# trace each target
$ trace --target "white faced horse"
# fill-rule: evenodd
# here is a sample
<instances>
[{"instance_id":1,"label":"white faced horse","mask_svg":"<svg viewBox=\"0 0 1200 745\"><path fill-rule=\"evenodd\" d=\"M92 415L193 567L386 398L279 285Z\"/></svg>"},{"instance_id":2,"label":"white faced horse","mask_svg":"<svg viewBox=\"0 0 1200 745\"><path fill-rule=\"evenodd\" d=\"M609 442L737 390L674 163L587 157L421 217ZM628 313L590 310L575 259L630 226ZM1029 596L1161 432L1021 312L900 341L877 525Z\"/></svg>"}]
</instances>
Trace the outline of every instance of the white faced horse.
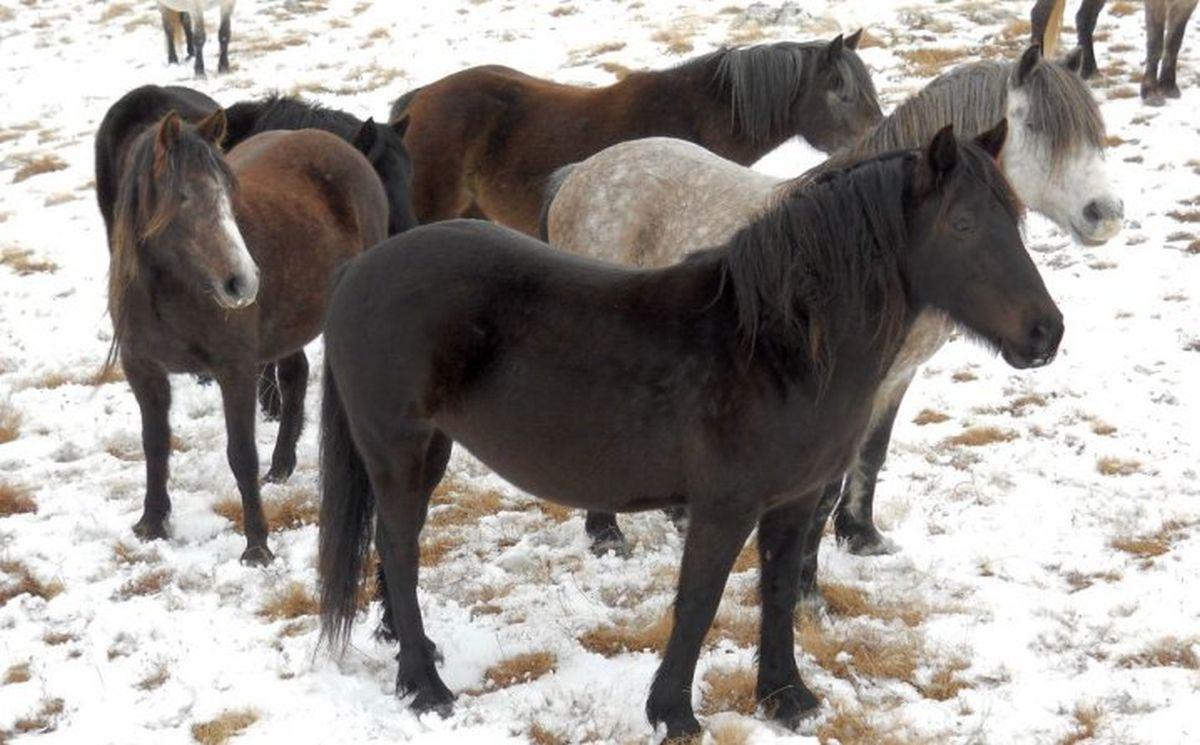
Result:
<instances>
[{"instance_id":1,"label":"white faced horse","mask_svg":"<svg viewBox=\"0 0 1200 745\"><path fill-rule=\"evenodd\" d=\"M948 122L963 136L983 135L1006 117L1008 134L1000 159L1007 178L1027 207L1045 215L1083 244L1098 244L1119 232L1124 208L1106 174L1104 158L1104 125L1097 105L1078 73L1080 57L1075 54L1063 63L1043 60L1037 46L1029 48L1015 64L984 62L966 64L939 77L899 107L848 154L831 159L831 163L895 149L917 147ZM689 143L659 138L620 143L556 174L549 185L542 220L543 238L560 249L639 266L660 266L679 261L690 252L726 241L769 204L780 186L788 183L733 164ZM884 461L896 409L915 372L947 339L952 329L942 317L931 315L916 326L876 403L875 424L844 484L831 486L828 508L842 496L835 523L838 536L856 553L881 553L893 548L873 525L872 506L876 476ZM588 529L593 538L622 542L612 516L589 514ZM815 552L810 569L815 572Z\"/></svg>"},{"instance_id":2,"label":"white faced horse","mask_svg":"<svg viewBox=\"0 0 1200 745\"><path fill-rule=\"evenodd\" d=\"M194 68L196 77L201 78L206 77L203 53L206 36L204 12L216 6L220 6L220 23L218 32L219 52L218 72L225 72L229 71L228 48L231 33L230 26L232 13L236 0L158 0L167 44L168 62L173 64L179 62L175 49L174 26L176 19L182 25L186 40L188 56L194 56Z\"/></svg>"}]
</instances>

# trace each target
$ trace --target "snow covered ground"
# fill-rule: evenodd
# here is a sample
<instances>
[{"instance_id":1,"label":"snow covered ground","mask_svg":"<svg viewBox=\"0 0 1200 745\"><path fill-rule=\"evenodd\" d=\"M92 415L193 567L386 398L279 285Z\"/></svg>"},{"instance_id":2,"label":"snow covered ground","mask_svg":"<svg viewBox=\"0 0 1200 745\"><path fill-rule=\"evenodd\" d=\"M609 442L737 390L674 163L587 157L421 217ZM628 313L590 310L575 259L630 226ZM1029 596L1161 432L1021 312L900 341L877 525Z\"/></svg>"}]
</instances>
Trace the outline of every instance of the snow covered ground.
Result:
<instances>
[{"instance_id":1,"label":"snow covered ground","mask_svg":"<svg viewBox=\"0 0 1200 745\"><path fill-rule=\"evenodd\" d=\"M242 742L644 742L654 735L642 714L681 547L680 537L658 513L621 518L636 546L632 559L596 558L587 550L580 514L540 506L459 451L425 537L421 598L428 630L445 654L444 678L460 696L453 718L415 717L393 695L392 649L370 638L378 607L364 613L346 658L334 661L315 647L315 429L311 417L291 484L265 487L277 561L266 570L241 567L235 485L225 462L219 396L186 377L175 380L171 540L142 546L129 531L140 510L143 476L136 405L124 382L95 380L110 334L104 299L107 256L92 186L92 135L107 106L129 88L146 82L192 84L227 104L277 88L380 119L399 93L468 65L498 62L566 82L603 85L623 68L661 67L724 43L823 36L865 25L878 45L862 51L888 109L919 87L942 62L1013 55L1027 33L1028 0L802 1L803 14L750 13L738 2L483 0L459 1L241 0L234 18L231 74L194 83L186 66L167 68L157 10L146 1L0 0L0 503L15 514L0 517L0 737L69 743L218 742L223 726ZM1200 482L1200 159L1200 30L1184 42L1183 99L1158 110L1143 108L1134 94L1143 44L1140 3L1113 2L1101 17L1098 50L1104 75L1094 86L1111 134L1110 167L1126 201L1127 229L1106 247L1085 250L1034 215L1026 238L1067 321L1061 356L1049 369L1018 373L968 343L951 343L926 367L904 403L879 491L879 522L904 549L892 557L857 558L825 544L822 573L831 613L801 627L800 669L825 706L799 735L754 717L745 688L754 664L754 569L740 563L719 615L720 633L700 659L696 695L713 737L723 743L780 742L1182 743L1200 741ZM762 166L785 176L816 162L814 151L792 143ZM261 425L260 451L269 452L276 425Z\"/></svg>"}]
</instances>

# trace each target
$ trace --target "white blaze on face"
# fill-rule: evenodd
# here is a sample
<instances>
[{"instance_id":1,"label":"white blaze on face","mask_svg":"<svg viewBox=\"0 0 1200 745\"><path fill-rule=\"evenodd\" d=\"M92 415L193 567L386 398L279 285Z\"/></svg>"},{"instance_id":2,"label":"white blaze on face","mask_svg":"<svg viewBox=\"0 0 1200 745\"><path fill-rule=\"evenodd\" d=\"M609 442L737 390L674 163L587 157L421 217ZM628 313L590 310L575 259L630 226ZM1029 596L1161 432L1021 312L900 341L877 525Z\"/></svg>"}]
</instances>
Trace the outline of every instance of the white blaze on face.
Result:
<instances>
[{"instance_id":1,"label":"white blaze on face","mask_svg":"<svg viewBox=\"0 0 1200 745\"><path fill-rule=\"evenodd\" d=\"M1078 147L1057 164L1052 156L1049 139L1043 134L1031 131L1027 125L1028 101L1024 91L1010 88L1008 94L1008 138L1002 154L1003 170L1018 197L1031 209L1045 215L1079 242L1089 244L1103 243L1119 232L1123 219L1123 203L1110 183L1102 149L1086 144Z\"/></svg>"},{"instance_id":2,"label":"white blaze on face","mask_svg":"<svg viewBox=\"0 0 1200 745\"><path fill-rule=\"evenodd\" d=\"M236 308L244 307L255 301L259 287L259 270L246 246L235 219L230 199L228 193L222 193L219 198L219 215L218 228L224 239L227 264L230 268L230 276L222 281L218 289L218 295L224 304Z\"/></svg>"}]
</instances>

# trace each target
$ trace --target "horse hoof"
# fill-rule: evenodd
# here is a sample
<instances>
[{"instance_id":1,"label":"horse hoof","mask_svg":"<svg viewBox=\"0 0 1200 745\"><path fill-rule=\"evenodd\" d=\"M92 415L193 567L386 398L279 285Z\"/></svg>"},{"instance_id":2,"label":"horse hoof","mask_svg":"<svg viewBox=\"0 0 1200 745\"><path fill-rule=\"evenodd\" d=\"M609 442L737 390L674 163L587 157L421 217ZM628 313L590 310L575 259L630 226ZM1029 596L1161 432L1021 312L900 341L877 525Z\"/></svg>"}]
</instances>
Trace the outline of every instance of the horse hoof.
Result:
<instances>
[{"instance_id":1,"label":"horse hoof","mask_svg":"<svg viewBox=\"0 0 1200 745\"><path fill-rule=\"evenodd\" d=\"M294 471L294 464L291 466L272 466L263 478L262 483L281 484L287 481Z\"/></svg>"},{"instance_id":2,"label":"horse hoof","mask_svg":"<svg viewBox=\"0 0 1200 745\"><path fill-rule=\"evenodd\" d=\"M674 723L668 724L664 744L676 745L686 743L699 745L702 740L703 729L693 715L689 717Z\"/></svg>"},{"instance_id":3,"label":"horse hoof","mask_svg":"<svg viewBox=\"0 0 1200 745\"><path fill-rule=\"evenodd\" d=\"M267 566L275 559L273 554L266 545L256 545L254 546L248 546L242 555L240 560L242 564L248 566L263 567Z\"/></svg>"},{"instance_id":4,"label":"horse hoof","mask_svg":"<svg viewBox=\"0 0 1200 745\"><path fill-rule=\"evenodd\" d=\"M443 685L439 684L435 686L422 689L415 697L410 706L416 713L424 713L433 712L444 718L451 716L453 712L454 695Z\"/></svg>"},{"instance_id":5,"label":"horse hoof","mask_svg":"<svg viewBox=\"0 0 1200 745\"><path fill-rule=\"evenodd\" d=\"M797 610L802 614L816 617L827 611L827 603L820 591L815 590L802 590L799 595L796 605Z\"/></svg>"},{"instance_id":6,"label":"horse hoof","mask_svg":"<svg viewBox=\"0 0 1200 745\"><path fill-rule=\"evenodd\" d=\"M803 722L819 711L820 703L814 694L802 683L798 683L778 688L761 697L761 701L764 711L774 720L791 730L797 730Z\"/></svg>"},{"instance_id":7,"label":"horse hoof","mask_svg":"<svg viewBox=\"0 0 1200 745\"><path fill-rule=\"evenodd\" d=\"M147 541L164 539L168 538L165 528L164 520L151 518L144 516L133 526L133 532L140 540Z\"/></svg>"},{"instance_id":8,"label":"horse hoof","mask_svg":"<svg viewBox=\"0 0 1200 745\"><path fill-rule=\"evenodd\" d=\"M1181 98L1181 91L1177 85L1164 85L1159 89L1164 97L1171 99L1177 99Z\"/></svg>"},{"instance_id":9,"label":"horse hoof","mask_svg":"<svg viewBox=\"0 0 1200 745\"><path fill-rule=\"evenodd\" d=\"M632 549L623 534L619 531L609 531L603 535L594 537L591 546L591 550L597 557L602 557L611 552L620 558L628 558L632 553Z\"/></svg>"},{"instance_id":10,"label":"horse hoof","mask_svg":"<svg viewBox=\"0 0 1200 745\"><path fill-rule=\"evenodd\" d=\"M898 545L893 541L883 536L876 530L872 528L869 532L855 533L842 538L849 553L860 556L876 556L893 554L899 551Z\"/></svg>"}]
</instances>

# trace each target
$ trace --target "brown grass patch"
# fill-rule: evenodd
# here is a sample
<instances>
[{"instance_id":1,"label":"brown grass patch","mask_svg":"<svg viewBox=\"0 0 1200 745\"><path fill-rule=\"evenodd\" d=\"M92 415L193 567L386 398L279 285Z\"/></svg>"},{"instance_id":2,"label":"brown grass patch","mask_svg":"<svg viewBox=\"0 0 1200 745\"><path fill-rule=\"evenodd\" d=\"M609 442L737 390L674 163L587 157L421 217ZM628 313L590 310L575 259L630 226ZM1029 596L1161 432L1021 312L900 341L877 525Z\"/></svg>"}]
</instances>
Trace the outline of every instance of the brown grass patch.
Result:
<instances>
[{"instance_id":1,"label":"brown grass patch","mask_svg":"<svg viewBox=\"0 0 1200 745\"><path fill-rule=\"evenodd\" d=\"M20 428L23 418L20 412L13 407L9 401L0 402L0 444L4 444L16 440L20 435Z\"/></svg>"},{"instance_id":2,"label":"brown grass patch","mask_svg":"<svg viewBox=\"0 0 1200 745\"><path fill-rule=\"evenodd\" d=\"M575 5L559 5L552 9L549 13L552 17L561 17L578 14L579 10Z\"/></svg>"},{"instance_id":3,"label":"brown grass patch","mask_svg":"<svg viewBox=\"0 0 1200 745\"><path fill-rule=\"evenodd\" d=\"M754 570L758 570L760 566L757 542L757 537L754 537L744 546L733 566L730 573L739 573Z\"/></svg>"},{"instance_id":4,"label":"brown grass patch","mask_svg":"<svg viewBox=\"0 0 1200 745\"><path fill-rule=\"evenodd\" d=\"M143 691L151 691L156 690L162 686L169 678L170 674L166 664L160 662L155 666L154 670L138 681L135 685L136 688Z\"/></svg>"},{"instance_id":5,"label":"brown grass patch","mask_svg":"<svg viewBox=\"0 0 1200 745\"><path fill-rule=\"evenodd\" d=\"M42 639L43 643L49 646L60 646L69 642L75 641L77 637L73 634L69 632L53 631L48 631L43 634Z\"/></svg>"},{"instance_id":6,"label":"brown grass patch","mask_svg":"<svg viewBox=\"0 0 1200 745\"><path fill-rule=\"evenodd\" d=\"M1102 715L1101 709L1095 705L1078 704L1073 712L1074 726L1073 731L1062 739L1058 741L1058 745L1073 745L1093 739L1097 734L1101 723Z\"/></svg>"},{"instance_id":7,"label":"brown grass patch","mask_svg":"<svg viewBox=\"0 0 1200 745\"><path fill-rule=\"evenodd\" d=\"M17 684L29 681L31 678L30 663L26 662L13 665L6 670L0 685L8 685Z\"/></svg>"},{"instance_id":8,"label":"brown grass patch","mask_svg":"<svg viewBox=\"0 0 1200 745\"><path fill-rule=\"evenodd\" d=\"M907 607L876 603L865 590L847 585L831 583L821 584L821 593L830 612L843 617L867 617L889 622L898 620L910 627L915 627L924 621L929 613L925 608L912 604Z\"/></svg>"},{"instance_id":9,"label":"brown grass patch","mask_svg":"<svg viewBox=\"0 0 1200 745\"><path fill-rule=\"evenodd\" d=\"M588 50L588 55L593 57L622 50L627 46L625 42L608 42L597 45Z\"/></svg>"},{"instance_id":10,"label":"brown grass patch","mask_svg":"<svg viewBox=\"0 0 1200 745\"><path fill-rule=\"evenodd\" d=\"M703 676L704 689L699 713L707 715L723 712L734 712L744 715L752 715L757 708L756 691L756 672L750 668L738 666L720 666L709 669Z\"/></svg>"},{"instance_id":11,"label":"brown grass patch","mask_svg":"<svg viewBox=\"0 0 1200 745\"><path fill-rule=\"evenodd\" d=\"M13 248L7 248L0 255L0 264L8 267L19 276L27 276L39 273L55 273L59 267L54 262L33 258L33 251Z\"/></svg>"},{"instance_id":12,"label":"brown grass patch","mask_svg":"<svg viewBox=\"0 0 1200 745\"><path fill-rule=\"evenodd\" d=\"M568 741L556 733L539 723L533 723L529 728L526 734L530 742L534 745L566 745Z\"/></svg>"},{"instance_id":13,"label":"brown grass patch","mask_svg":"<svg viewBox=\"0 0 1200 745\"><path fill-rule=\"evenodd\" d=\"M1014 431L991 426L977 426L970 427L955 435L945 438L944 444L969 447L981 447L999 443L1008 442L1016 439L1020 436Z\"/></svg>"},{"instance_id":14,"label":"brown grass patch","mask_svg":"<svg viewBox=\"0 0 1200 745\"><path fill-rule=\"evenodd\" d=\"M58 719L64 710L64 700L59 698L43 699L37 712L19 719L13 724L13 731L20 733L47 732L51 731L55 728Z\"/></svg>"},{"instance_id":15,"label":"brown grass patch","mask_svg":"<svg viewBox=\"0 0 1200 745\"><path fill-rule=\"evenodd\" d=\"M638 622L616 625L604 625L593 628L580 636L579 643L586 649L606 657L628 652L652 651L661 653L665 648L673 627L673 608L669 607L650 623ZM718 613L705 637L704 644L709 647L723 640L742 647L747 647L757 643L759 630L759 617L757 612L747 610L729 611L723 608Z\"/></svg>"},{"instance_id":16,"label":"brown grass patch","mask_svg":"<svg viewBox=\"0 0 1200 745\"><path fill-rule=\"evenodd\" d=\"M1167 216L1179 222L1192 223L1200 222L1200 210L1175 210L1167 213Z\"/></svg>"},{"instance_id":17,"label":"brown grass patch","mask_svg":"<svg viewBox=\"0 0 1200 745\"><path fill-rule=\"evenodd\" d=\"M54 153L23 157L23 163L14 175L12 183L19 183L35 176L67 169L67 163Z\"/></svg>"},{"instance_id":18,"label":"brown grass patch","mask_svg":"<svg viewBox=\"0 0 1200 745\"><path fill-rule=\"evenodd\" d=\"M914 417L913 422L920 426L941 423L949 420L950 416L942 412L926 408L923 409Z\"/></svg>"},{"instance_id":19,"label":"brown grass patch","mask_svg":"<svg viewBox=\"0 0 1200 745\"><path fill-rule=\"evenodd\" d=\"M570 508L548 501L539 499L534 504L535 508L545 516L556 523L561 523L570 519L575 511Z\"/></svg>"},{"instance_id":20,"label":"brown grass patch","mask_svg":"<svg viewBox=\"0 0 1200 745\"><path fill-rule=\"evenodd\" d=\"M1110 456L1106 456L1098 459L1096 468L1099 473L1106 476L1129 476L1140 472L1142 467L1141 462L1135 459L1127 459Z\"/></svg>"},{"instance_id":21,"label":"brown grass patch","mask_svg":"<svg viewBox=\"0 0 1200 745\"><path fill-rule=\"evenodd\" d=\"M489 667L484 673L483 678L489 689L500 689L535 680L553 671L557 663L557 657L551 652L542 651L521 654L505 659Z\"/></svg>"},{"instance_id":22,"label":"brown grass patch","mask_svg":"<svg viewBox=\"0 0 1200 745\"><path fill-rule=\"evenodd\" d=\"M1102 436L1109 436L1118 431L1118 428L1101 420L1097 420L1092 423L1091 429L1094 434Z\"/></svg>"},{"instance_id":23,"label":"brown grass patch","mask_svg":"<svg viewBox=\"0 0 1200 745\"><path fill-rule=\"evenodd\" d=\"M1044 407L1048 404L1046 397L1040 394L1026 394L1017 397L1010 402L1007 408L1010 413L1015 416L1022 416L1030 407Z\"/></svg>"},{"instance_id":24,"label":"brown grass patch","mask_svg":"<svg viewBox=\"0 0 1200 745\"><path fill-rule=\"evenodd\" d=\"M20 562L11 560L0 561L0 573L6 576L0 580L0 607L4 606L11 600L23 594L28 594L48 601L62 592L64 588L61 582L54 580L47 582L41 581L32 574L27 566Z\"/></svg>"},{"instance_id":25,"label":"brown grass patch","mask_svg":"<svg viewBox=\"0 0 1200 745\"><path fill-rule=\"evenodd\" d=\"M431 509L426 522L426 527L441 528L452 526L473 525L485 517L499 513L505 505L501 493L491 489L481 489L455 478L446 478L435 488L430 501Z\"/></svg>"},{"instance_id":26,"label":"brown grass patch","mask_svg":"<svg viewBox=\"0 0 1200 745\"><path fill-rule=\"evenodd\" d=\"M297 486L285 488L283 495L263 500L263 511L271 532L279 532L316 524L319 518L319 503L315 492L310 488ZM224 497L215 502L212 508L214 512L232 522L239 532L244 532L244 515L240 497Z\"/></svg>"},{"instance_id":27,"label":"brown grass patch","mask_svg":"<svg viewBox=\"0 0 1200 745\"><path fill-rule=\"evenodd\" d=\"M708 725L707 731L711 738L712 745L747 745L754 731L752 727L745 722L736 720L727 719L717 723Z\"/></svg>"},{"instance_id":28,"label":"brown grass patch","mask_svg":"<svg viewBox=\"0 0 1200 745\"><path fill-rule=\"evenodd\" d=\"M610 61L605 61L596 65L601 69L613 75L619 81L623 80L631 74L634 70L622 64Z\"/></svg>"},{"instance_id":29,"label":"brown grass patch","mask_svg":"<svg viewBox=\"0 0 1200 745\"><path fill-rule=\"evenodd\" d=\"M1195 650L1200 644L1200 638L1182 639L1171 636L1159 640L1141 650L1140 652L1122 657L1119 663L1125 668L1174 667L1195 670L1200 670L1200 657Z\"/></svg>"},{"instance_id":30,"label":"brown grass patch","mask_svg":"<svg viewBox=\"0 0 1200 745\"><path fill-rule=\"evenodd\" d=\"M98 19L97 23L104 23L117 17L128 13L133 9L133 4L129 2L109 2L105 7Z\"/></svg>"},{"instance_id":31,"label":"brown grass patch","mask_svg":"<svg viewBox=\"0 0 1200 745\"><path fill-rule=\"evenodd\" d=\"M316 615L319 611L319 602L315 595L307 588L297 581L291 581L282 588L274 592L259 610L257 615L270 621L292 620L305 616Z\"/></svg>"},{"instance_id":32,"label":"brown grass patch","mask_svg":"<svg viewBox=\"0 0 1200 745\"><path fill-rule=\"evenodd\" d=\"M832 714L828 716L816 730L816 737L822 745L836 741L840 745L914 745L934 741L914 739L896 731L894 724L878 721L860 706L850 710L836 705Z\"/></svg>"},{"instance_id":33,"label":"brown grass patch","mask_svg":"<svg viewBox=\"0 0 1200 745\"><path fill-rule=\"evenodd\" d=\"M214 719L204 722L193 724L191 728L191 733L194 739L202 745L223 745L235 736L240 734L259 719L259 715L251 709L240 709L238 710L226 710Z\"/></svg>"},{"instance_id":34,"label":"brown grass patch","mask_svg":"<svg viewBox=\"0 0 1200 745\"><path fill-rule=\"evenodd\" d=\"M910 72L926 77L934 77L939 74L947 67L968 55L968 49L961 47L946 48L932 47L919 47L917 48L897 50L897 54L907 62L907 67Z\"/></svg>"},{"instance_id":35,"label":"brown grass patch","mask_svg":"<svg viewBox=\"0 0 1200 745\"><path fill-rule=\"evenodd\" d=\"M973 381L977 379L977 377L973 372L968 369L965 369L954 372L951 377L952 381L960 383Z\"/></svg>"},{"instance_id":36,"label":"brown grass patch","mask_svg":"<svg viewBox=\"0 0 1200 745\"><path fill-rule=\"evenodd\" d=\"M796 624L797 639L800 646L813 657L817 664L837 677L849 678L853 672L867 677L899 680L913 684L918 663L919 639L915 634L908 632L889 638L871 629L855 629L844 640L835 636L817 621L804 615L799 615Z\"/></svg>"},{"instance_id":37,"label":"brown grass patch","mask_svg":"<svg viewBox=\"0 0 1200 745\"><path fill-rule=\"evenodd\" d=\"M936 669L930 677L929 682L917 687L925 698L941 702L947 701L956 697L961 690L972 688L971 684L963 680L960 674L971 666L969 661L959 658L955 658Z\"/></svg>"},{"instance_id":38,"label":"brown grass patch","mask_svg":"<svg viewBox=\"0 0 1200 745\"><path fill-rule=\"evenodd\" d=\"M1141 9L1141 3L1130 2L1125 0L1112 3L1108 6L1108 12L1113 15L1120 17L1132 15L1138 13Z\"/></svg>"},{"instance_id":39,"label":"brown grass patch","mask_svg":"<svg viewBox=\"0 0 1200 745\"><path fill-rule=\"evenodd\" d=\"M1180 521L1167 521L1156 532L1139 536L1126 536L1113 539L1110 543L1111 547L1129 554L1145 559L1150 559L1166 553L1170 550L1172 543L1179 538L1190 525Z\"/></svg>"},{"instance_id":40,"label":"brown grass patch","mask_svg":"<svg viewBox=\"0 0 1200 745\"><path fill-rule=\"evenodd\" d=\"M651 40L663 44L670 53L680 55L690 53L695 48L692 41L694 33L691 29L683 28L660 29L651 36Z\"/></svg>"},{"instance_id":41,"label":"brown grass patch","mask_svg":"<svg viewBox=\"0 0 1200 745\"><path fill-rule=\"evenodd\" d=\"M169 583L173 576L169 569L159 568L147 571L123 584L114 595L114 599L121 600L128 600L134 597L142 597L157 594Z\"/></svg>"},{"instance_id":42,"label":"brown grass patch","mask_svg":"<svg viewBox=\"0 0 1200 745\"><path fill-rule=\"evenodd\" d=\"M0 479L0 518L20 514L35 513L38 505L31 495L31 491L28 487Z\"/></svg>"},{"instance_id":43,"label":"brown grass patch","mask_svg":"<svg viewBox=\"0 0 1200 745\"><path fill-rule=\"evenodd\" d=\"M421 539L420 545L420 563L422 567L431 567L442 563L451 553L457 547L461 544L461 539L454 536L441 535L434 537Z\"/></svg>"},{"instance_id":44,"label":"brown grass patch","mask_svg":"<svg viewBox=\"0 0 1200 745\"><path fill-rule=\"evenodd\" d=\"M1137 89L1131 86L1118 86L1107 89L1107 98L1113 100L1120 100L1129 99L1137 97L1139 93ZM1139 158L1142 156L1135 156Z\"/></svg>"}]
</instances>

